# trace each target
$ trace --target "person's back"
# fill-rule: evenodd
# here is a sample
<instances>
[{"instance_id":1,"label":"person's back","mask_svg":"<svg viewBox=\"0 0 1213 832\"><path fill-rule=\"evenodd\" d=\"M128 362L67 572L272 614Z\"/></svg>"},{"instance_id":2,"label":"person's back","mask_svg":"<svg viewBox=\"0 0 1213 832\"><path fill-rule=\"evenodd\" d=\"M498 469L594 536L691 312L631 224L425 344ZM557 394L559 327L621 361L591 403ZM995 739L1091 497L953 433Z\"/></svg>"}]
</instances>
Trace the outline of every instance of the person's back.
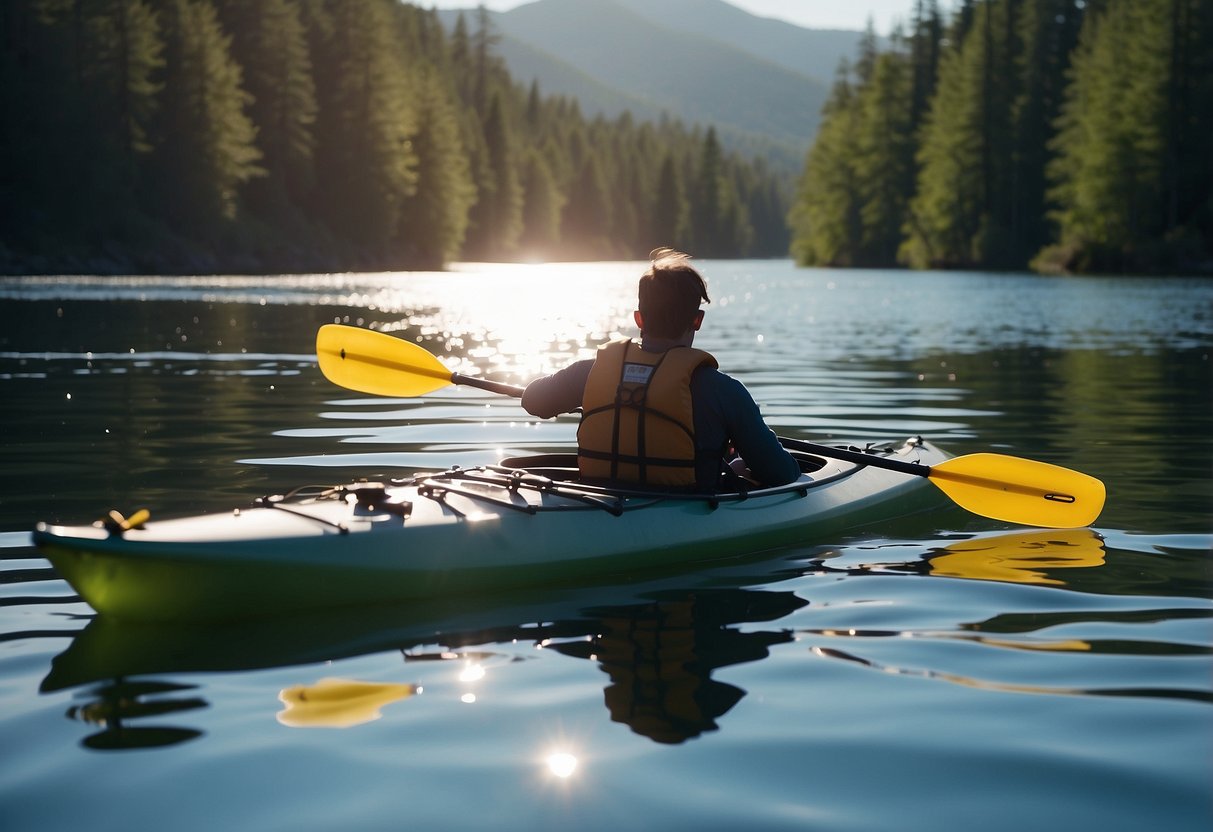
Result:
<instances>
[{"instance_id":1,"label":"person's back","mask_svg":"<svg viewBox=\"0 0 1213 832\"><path fill-rule=\"evenodd\" d=\"M603 345L596 359L577 362L553 375L531 382L522 399L525 410L544 419L581 407L583 416L578 432L579 464L583 478L665 487L716 490L732 452L745 459L746 474L762 486L789 483L799 475L798 466L764 422L753 399L741 383L718 370L715 358L691 345L704 317L700 302L710 302L704 280L690 264L688 255L664 249L653 252L653 266L640 278L638 309L633 316L643 338L640 344L622 340Z\"/></svg>"}]
</instances>

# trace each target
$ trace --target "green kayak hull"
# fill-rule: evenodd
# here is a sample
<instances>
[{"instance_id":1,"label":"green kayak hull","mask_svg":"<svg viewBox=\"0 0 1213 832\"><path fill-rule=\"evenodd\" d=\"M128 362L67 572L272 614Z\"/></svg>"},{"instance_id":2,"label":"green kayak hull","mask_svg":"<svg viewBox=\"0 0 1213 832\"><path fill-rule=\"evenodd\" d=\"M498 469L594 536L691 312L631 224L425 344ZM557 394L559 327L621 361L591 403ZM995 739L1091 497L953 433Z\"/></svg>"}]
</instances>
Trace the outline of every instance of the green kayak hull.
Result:
<instances>
[{"instance_id":1,"label":"green kayak hull","mask_svg":"<svg viewBox=\"0 0 1213 832\"><path fill-rule=\"evenodd\" d=\"M63 578L99 613L129 620L150 621L232 619L319 608L386 603L531 586L562 585L687 566L786 546L820 544L825 536L938 506L944 501L924 478L807 454L797 454L805 472L795 484L745 493L706 495L669 494L583 485L569 479L555 457L507 461L500 465L417 475L403 482L350 484L284 497L260 498L253 507L225 513L145 522L137 527L37 525L33 540ZM948 457L928 442L917 440L870 450L883 458L934 466Z\"/></svg>"}]
</instances>

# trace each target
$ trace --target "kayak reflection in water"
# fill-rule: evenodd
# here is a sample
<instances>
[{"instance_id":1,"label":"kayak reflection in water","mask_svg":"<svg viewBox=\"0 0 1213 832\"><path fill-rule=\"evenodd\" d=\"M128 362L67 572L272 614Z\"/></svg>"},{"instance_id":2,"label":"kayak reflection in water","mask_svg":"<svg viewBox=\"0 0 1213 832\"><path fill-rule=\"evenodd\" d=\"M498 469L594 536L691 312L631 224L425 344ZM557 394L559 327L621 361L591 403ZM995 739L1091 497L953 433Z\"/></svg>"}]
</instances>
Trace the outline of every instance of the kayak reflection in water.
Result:
<instances>
[{"instance_id":1,"label":"kayak reflection in water","mask_svg":"<svg viewBox=\"0 0 1213 832\"><path fill-rule=\"evenodd\" d=\"M563 654L597 661L612 681L604 690L604 699L613 721L627 725L636 733L661 743L677 744L718 728L715 720L726 713L745 695L745 690L710 678L716 668L767 658L771 645L789 642L793 637L789 631L742 632L728 627L734 623L780 619L807 603L792 593L724 590L690 592L648 603L593 609L600 629L592 639L554 643L549 647Z\"/></svg>"},{"instance_id":2,"label":"kayak reflection in water","mask_svg":"<svg viewBox=\"0 0 1213 832\"><path fill-rule=\"evenodd\" d=\"M394 607L328 611L301 616L201 625L166 624L150 627L101 616L94 618L55 661L40 690L47 693L103 680L80 697L86 701L69 709L68 717L104 729L82 741L92 750L159 747L201 738L202 730L163 724L210 705L194 686L145 677L297 667L396 650L403 651L405 662L485 660L494 655L490 645L534 642L566 656L594 661L610 677L602 696L612 719L655 741L674 745L718 728L716 721L746 695L744 690L711 678L717 668L765 659L773 645L792 642L795 633L787 629L739 631L736 626L777 621L809 603L792 592L733 588L655 590L643 600L579 605L575 615L552 615L554 608L528 610L515 621L547 621L538 629L532 624L468 625L465 618L482 621L481 599L451 610L451 619ZM383 707L420 692L419 685L329 679L281 690L278 722L295 727L348 727L374 721ZM443 645L442 651L411 652L412 648Z\"/></svg>"},{"instance_id":3,"label":"kayak reflection in water","mask_svg":"<svg viewBox=\"0 0 1213 832\"><path fill-rule=\"evenodd\" d=\"M642 333L640 344L624 339L602 345L595 359L580 360L551 375L531 381L522 396L522 406L532 415L546 419L581 408L582 420L578 430L578 461L582 479L707 491L720 490L722 483L735 491L738 475L767 488L794 481L800 474L798 465L766 425L753 398L741 382L719 371L715 358L691 345L705 318L699 303L710 303L705 281L685 254L664 247L651 252L652 263L638 281L638 308L632 317Z\"/></svg>"}]
</instances>

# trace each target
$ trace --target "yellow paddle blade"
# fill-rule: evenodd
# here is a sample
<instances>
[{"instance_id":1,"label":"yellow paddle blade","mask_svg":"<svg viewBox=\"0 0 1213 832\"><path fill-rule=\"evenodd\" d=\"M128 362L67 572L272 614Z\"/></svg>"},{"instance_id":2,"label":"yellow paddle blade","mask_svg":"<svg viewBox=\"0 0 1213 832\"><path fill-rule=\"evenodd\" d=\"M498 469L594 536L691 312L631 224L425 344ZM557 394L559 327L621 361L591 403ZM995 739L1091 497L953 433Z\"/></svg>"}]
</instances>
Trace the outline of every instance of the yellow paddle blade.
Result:
<instances>
[{"instance_id":1,"label":"yellow paddle blade","mask_svg":"<svg viewBox=\"0 0 1213 832\"><path fill-rule=\"evenodd\" d=\"M321 327L317 334L316 348L320 369L327 379L340 386L356 391L378 395L402 397L420 396L435 391L452 383L452 373L434 356L420 346L387 334L357 327L330 324Z\"/></svg>"},{"instance_id":2,"label":"yellow paddle blade","mask_svg":"<svg viewBox=\"0 0 1213 832\"><path fill-rule=\"evenodd\" d=\"M931 467L929 479L962 507L982 516L1013 523L1052 528L1076 528L1088 526L1099 516L1105 501L1105 488L1102 482L1086 474L1046 463L992 453L978 453L951 459Z\"/></svg>"}]
</instances>

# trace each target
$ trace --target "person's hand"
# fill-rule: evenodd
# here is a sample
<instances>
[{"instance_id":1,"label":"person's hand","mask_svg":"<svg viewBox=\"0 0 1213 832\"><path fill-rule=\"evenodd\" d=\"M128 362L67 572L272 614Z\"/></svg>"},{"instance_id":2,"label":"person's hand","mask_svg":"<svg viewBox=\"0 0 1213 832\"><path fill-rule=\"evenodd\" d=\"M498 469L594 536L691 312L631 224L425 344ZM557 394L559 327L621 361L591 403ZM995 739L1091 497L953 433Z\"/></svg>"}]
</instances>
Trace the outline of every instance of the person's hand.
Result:
<instances>
[{"instance_id":1,"label":"person's hand","mask_svg":"<svg viewBox=\"0 0 1213 832\"><path fill-rule=\"evenodd\" d=\"M749 467L741 457L736 457L729 462L729 466L734 474L751 482L756 482L753 478Z\"/></svg>"}]
</instances>

